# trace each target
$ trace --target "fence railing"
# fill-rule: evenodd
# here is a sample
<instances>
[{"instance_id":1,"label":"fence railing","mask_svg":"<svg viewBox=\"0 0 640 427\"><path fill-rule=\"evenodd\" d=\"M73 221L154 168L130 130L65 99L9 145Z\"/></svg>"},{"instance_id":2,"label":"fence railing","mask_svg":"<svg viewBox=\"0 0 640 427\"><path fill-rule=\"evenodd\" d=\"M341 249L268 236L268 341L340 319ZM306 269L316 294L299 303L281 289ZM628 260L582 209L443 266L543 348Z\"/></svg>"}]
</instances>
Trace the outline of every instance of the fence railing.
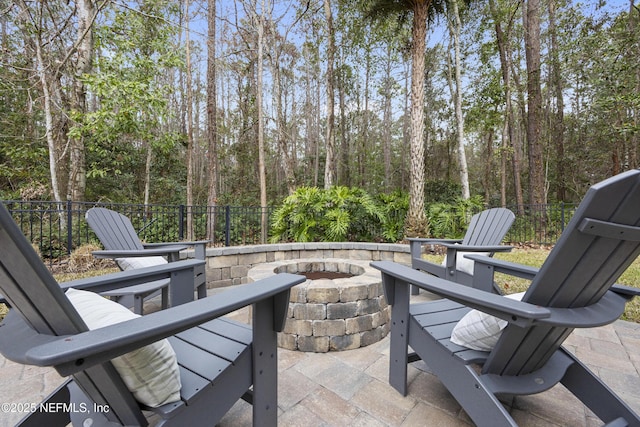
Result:
<instances>
[{"instance_id":1,"label":"fence railing","mask_svg":"<svg viewBox=\"0 0 640 427\"><path fill-rule=\"evenodd\" d=\"M227 206L205 207L189 207L182 205L150 205L68 202L61 203L37 201L3 201L26 236L39 250L42 257L53 261L68 256L74 249L86 243L99 241L85 220L85 214L88 209L96 206L109 208L125 215L130 219L141 240L149 243L181 241L190 238L196 240L205 240L207 233L207 221L212 218L214 225L213 246L229 246L261 243L261 233L262 207L239 207ZM187 217L191 213L193 236L187 236ZM272 211L267 208L267 219Z\"/></svg>"},{"instance_id":2,"label":"fence railing","mask_svg":"<svg viewBox=\"0 0 640 427\"><path fill-rule=\"evenodd\" d=\"M576 210L578 204L560 203L556 204L526 205L514 206L505 206L516 214L516 218L505 239L505 241L512 243L524 243L542 245L553 245L558 239Z\"/></svg>"},{"instance_id":3,"label":"fence railing","mask_svg":"<svg viewBox=\"0 0 640 427\"><path fill-rule=\"evenodd\" d=\"M231 246L263 243L261 230L262 208L225 206L208 207L176 205L146 205L78 202L3 201L28 239L39 249L41 256L53 263L68 256L74 249L86 243L99 241L85 222L85 214L88 209L96 206L105 207L119 212L129 217L141 240L149 243L179 241L188 238L199 240L207 238L207 220L213 219L215 229L212 246ZM516 215L516 219L505 240L511 243L554 244L574 212L575 206L571 204L551 204L535 206L508 206ZM187 217L191 213L193 235L189 237L186 231ZM266 208L267 220L269 224L272 208Z\"/></svg>"}]
</instances>

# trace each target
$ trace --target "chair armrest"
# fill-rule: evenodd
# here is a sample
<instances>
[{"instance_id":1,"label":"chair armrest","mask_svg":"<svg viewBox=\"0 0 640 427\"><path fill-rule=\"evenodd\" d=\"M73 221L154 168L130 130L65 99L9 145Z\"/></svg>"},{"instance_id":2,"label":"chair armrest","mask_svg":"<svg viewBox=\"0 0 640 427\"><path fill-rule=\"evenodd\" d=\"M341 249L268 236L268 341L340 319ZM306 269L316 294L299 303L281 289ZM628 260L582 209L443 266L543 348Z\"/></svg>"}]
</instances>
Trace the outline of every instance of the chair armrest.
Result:
<instances>
[{"instance_id":1,"label":"chair armrest","mask_svg":"<svg viewBox=\"0 0 640 427\"><path fill-rule=\"evenodd\" d=\"M525 327L533 323L574 328L587 328L605 325L615 321L624 311L626 298L613 292L608 292L596 303L589 306L576 308L564 308L544 307L508 298L488 292L458 284L425 274L403 265L388 261L372 262L373 267L383 272L383 284L389 287L388 280L385 275L396 279L395 286L398 280L406 285L411 284L466 306L500 318L518 326Z\"/></svg>"},{"instance_id":2,"label":"chair armrest","mask_svg":"<svg viewBox=\"0 0 640 427\"><path fill-rule=\"evenodd\" d=\"M615 321L624 313L625 305L628 300L626 296L618 294L614 292L607 292L602 298L595 303L589 306L574 308L558 308L548 307L552 315L547 319L541 319L538 323L547 325L574 328L588 328L597 327L609 324Z\"/></svg>"},{"instance_id":3,"label":"chair armrest","mask_svg":"<svg viewBox=\"0 0 640 427\"><path fill-rule=\"evenodd\" d=\"M151 249L137 250L103 250L93 251L91 254L97 258L117 258L138 257L161 256L167 256L178 253L183 250L188 249L188 246L182 245L175 245L173 246L169 246Z\"/></svg>"},{"instance_id":4,"label":"chair armrest","mask_svg":"<svg viewBox=\"0 0 640 427\"><path fill-rule=\"evenodd\" d=\"M410 243L429 244L433 244L454 243L461 243L463 239L450 239L428 238L407 238L407 239Z\"/></svg>"},{"instance_id":5,"label":"chair armrest","mask_svg":"<svg viewBox=\"0 0 640 427\"><path fill-rule=\"evenodd\" d=\"M205 261L193 259L130 270L109 274L81 279L60 283L61 288L64 290L71 288L86 290L98 293L145 283L157 280L169 279L182 272L194 271L199 267L204 265Z\"/></svg>"},{"instance_id":6,"label":"chair armrest","mask_svg":"<svg viewBox=\"0 0 640 427\"><path fill-rule=\"evenodd\" d=\"M421 259L422 253L422 244L438 244L440 245L448 243L449 244L460 243L463 241L460 239L446 239L424 238L408 238L409 243L410 247L410 254L413 259Z\"/></svg>"},{"instance_id":7,"label":"chair armrest","mask_svg":"<svg viewBox=\"0 0 640 427\"><path fill-rule=\"evenodd\" d=\"M441 245L449 249L453 249L457 251L474 252L507 252L511 251L514 247L507 245L489 245L485 246L471 245L464 245L458 244L442 243Z\"/></svg>"},{"instance_id":8,"label":"chair armrest","mask_svg":"<svg viewBox=\"0 0 640 427\"><path fill-rule=\"evenodd\" d=\"M187 260L183 261L148 267L119 272L98 276L74 280L60 283L60 287L64 290L72 288L91 291L97 293L143 284L153 281L165 279L171 279L172 275L187 270L195 270L197 267L202 266L206 263L201 260ZM6 300L3 295L0 295L0 303L10 304Z\"/></svg>"},{"instance_id":9,"label":"chair armrest","mask_svg":"<svg viewBox=\"0 0 640 427\"><path fill-rule=\"evenodd\" d=\"M631 298L636 296L640 296L640 288L618 284L614 284L611 288L611 292L612 291L617 294L621 295L630 299Z\"/></svg>"},{"instance_id":10,"label":"chair armrest","mask_svg":"<svg viewBox=\"0 0 640 427\"><path fill-rule=\"evenodd\" d=\"M194 257L197 259L206 259L206 249L207 245L212 241L210 240L200 240L198 241L170 242L156 243L143 243L143 247L148 248L159 248L167 246L180 245L185 245L194 248Z\"/></svg>"},{"instance_id":11,"label":"chair armrest","mask_svg":"<svg viewBox=\"0 0 640 427\"><path fill-rule=\"evenodd\" d=\"M232 312L248 305L255 304L273 297L274 317L273 329L277 330L282 326L288 305L290 288L307 280L304 276L282 273L262 280L217 294L214 298L202 299L120 323L71 336L59 337L54 341L35 346L27 351L25 357L28 363L39 366L54 366L61 375L69 375L136 349Z\"/></svg>"},{"instance_id":12,"label":"chair armrest","mask_svg":"<svg viewBox=\"0 0 640 427\"><path fill-rule=\"evenodd\" d=\"M205 245L211 242L211 240L202 240L198 241L187 241L171 242L149 243L142 243L143 247L149 248L178 245L191 246L201 245Z\"/></svg>"},{"instance_id":13,"label":"chair armrest","mask_svg":"<svg viewBox=\"0 0 640 427\"><path fill-rule=\"evenodd\" d=\"M497 272L506 274L531 280L537 275L539 268L525 265L502 260L481 255L468 254L463 256L466 258L475 261L475 269L481 268L481 266L490 268L493 272Z\"/></svg>"},{"instance_id":14,"label":"chair armrest","mask_svg":"<svg viewBox=\"0 0 640 427\"><path fill-rule=\"evenodd\" d=\"M552 315L549 309L528 303L506 298L502 296L435 277L391 261L377 261L370 264L383 273L383 283L387 296L390 292L389 287L400 284L413 285L469 307L477 309L486 313L509 321L520 326L526 326L537 320L548 318Z\"/></svg>"}]
</instances>

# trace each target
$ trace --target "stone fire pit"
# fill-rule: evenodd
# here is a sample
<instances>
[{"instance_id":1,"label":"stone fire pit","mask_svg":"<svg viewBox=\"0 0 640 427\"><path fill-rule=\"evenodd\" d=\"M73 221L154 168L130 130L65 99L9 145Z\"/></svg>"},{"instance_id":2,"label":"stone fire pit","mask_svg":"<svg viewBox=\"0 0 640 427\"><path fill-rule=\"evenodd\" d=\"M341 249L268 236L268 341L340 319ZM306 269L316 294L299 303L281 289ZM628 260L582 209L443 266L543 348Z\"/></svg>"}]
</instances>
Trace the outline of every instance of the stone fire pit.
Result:
<instances>
[{"instance_id":1,"label":"stone fire pit","mask_svg":"<svg viewBox=\"0 0 640 427\"><path fill-rule=\"evenodd\" d=\"M372 344L380 340L388 334L389 328L390 309L383 295L380 272L370 267L368 261L327 258L329 259L303 259L282 261L260 264L250 269L247 275L249 282L255 281L282 272L306 275L309 280L292 288L287 321L284 332L278 335L278 345L283 348L308 352L322 352L348 350Z\"/></svg>"}]
</instances>

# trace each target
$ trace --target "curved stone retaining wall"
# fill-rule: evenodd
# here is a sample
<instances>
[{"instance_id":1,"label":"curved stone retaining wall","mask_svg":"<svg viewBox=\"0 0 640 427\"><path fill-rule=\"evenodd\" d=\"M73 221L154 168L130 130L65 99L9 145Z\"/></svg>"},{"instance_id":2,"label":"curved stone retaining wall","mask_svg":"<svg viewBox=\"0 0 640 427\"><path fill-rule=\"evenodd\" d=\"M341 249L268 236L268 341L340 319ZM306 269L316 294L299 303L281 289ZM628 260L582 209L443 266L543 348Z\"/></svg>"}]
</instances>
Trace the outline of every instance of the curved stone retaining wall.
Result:
<instances>
[{"instance_id":1,"label":"curved stone retaining wall","mask_svg":"<svg viewBox=\"0 0 640 427\"><path fill-rule=\"evenodd\" d=\"M315 242L313 243L298 243L239 246L207 249L207 284L209 288L215 288L248 283L247 275L249 270L257 265L271 262L311 258L318 259L336 258L343 259L365 261L389 260L410 265L409 244L396 244L349 242Z\"/></svg>"}]
</instances>

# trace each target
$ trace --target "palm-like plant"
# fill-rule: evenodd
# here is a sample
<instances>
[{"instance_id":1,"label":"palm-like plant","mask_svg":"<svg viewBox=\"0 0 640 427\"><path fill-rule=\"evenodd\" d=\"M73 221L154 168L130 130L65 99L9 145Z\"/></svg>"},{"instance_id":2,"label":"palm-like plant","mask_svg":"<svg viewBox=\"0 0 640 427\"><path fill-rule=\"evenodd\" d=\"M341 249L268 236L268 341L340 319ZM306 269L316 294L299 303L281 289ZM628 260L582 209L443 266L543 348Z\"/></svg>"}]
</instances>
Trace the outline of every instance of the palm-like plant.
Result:
<instances>
[{"instance_id":1,"label":"palm-like plant","mask_svg":"<svg viewBox=\"0 0 640 427\"><path fill-rule=\"evenodd\" d=\"M378 194L376 197L383 213L382 230L382 236L386 241L393 242L401 241L404 236L404 224L409 204L409 198L407 193L398 190L390 194Z\"/></svg>"},{"instance_id":2,"label":"palm-like plant","mask_svg":"<svg viewBox=\"0 0 640 427\"><path fill-rule=\"evenodd\" d=\"M412 34L411 53L412 57L411 90L411 108L410 171L409 208L405 223L405 237L428 236L429 224L425 212L424 201L424 159L425 153L424 136L425 130L424 117L425 54L428 17L443 12L444 0L373 0L367 7L367 15L373 19L398 17L396 18L404 20L412 14Z\"/></svg>"},{"instance_id":3,"label":"palm-like plant","mask_svg":"<svg viewBox=\"0 0 640 427\"><path fill-rule=\"evenodd\" d=\"M373 198L362 189L339 186L334 186L328 189L319 189L315 187L301 187L285 199L280 207L274 211L271 228L271 242L288 241L306 242L313 241L366 241L372 238L371 231L376 229L383 221L384 214Z\"/></svg>"},{"instance_id":4,"label":"palm-like plant","mask_svg":"<svg viewBox=\"0 0 640 427\"><path fill-rule=\"evenodd\" d=\"M483 201L481 196L475 196L468 199L458 198L451 203L434 203L429 208L428 216L431 227L432 235L441 238L459 239L463 237L465 233L472 215L483 209Z\"/></svg>"}]
</instances>

